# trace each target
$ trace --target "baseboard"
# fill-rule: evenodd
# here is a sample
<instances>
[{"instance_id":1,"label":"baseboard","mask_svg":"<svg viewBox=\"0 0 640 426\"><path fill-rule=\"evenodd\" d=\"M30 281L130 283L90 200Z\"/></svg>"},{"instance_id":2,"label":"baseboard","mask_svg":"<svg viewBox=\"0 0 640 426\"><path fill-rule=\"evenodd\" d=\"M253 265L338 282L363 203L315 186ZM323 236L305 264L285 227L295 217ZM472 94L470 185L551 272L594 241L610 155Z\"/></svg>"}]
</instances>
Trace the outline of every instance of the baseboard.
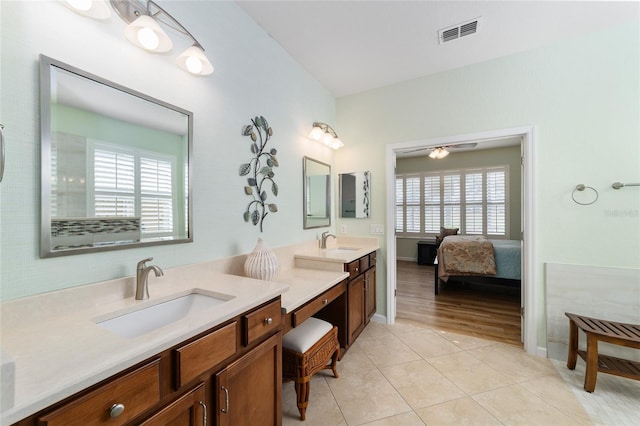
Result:
<instances>
[{"instance_id":1,"label":"baseboard","mask_svg":"<svg viewBox=\"0 0 640 426\"><path fill-rule=\"evenodd\" d=\"M540 357L547 358L547 348L538 346L536 349L536 355Z\"/></svg>"},{"instance_id":2,"label":"baseboard","mask_svg":"<svg viewBox=\"0 0 640 426\"><path fill-rule=\"evenodd\" d=\"M371 320L374 322L379 323L386 324L387 322L386 316L381 314L376 313L372 316Z\"/></svg>"},{"instance_id":3,"label":"baseboard","mask_svg":"<svg viewBox=\"0 0 640 426\"><path fill-rule=\"evenodd\" d=\"M417 258L407 257L398 257L397 255L396 259L402 261L404 261L417 262Z\"/></svg>"}]
</instances>

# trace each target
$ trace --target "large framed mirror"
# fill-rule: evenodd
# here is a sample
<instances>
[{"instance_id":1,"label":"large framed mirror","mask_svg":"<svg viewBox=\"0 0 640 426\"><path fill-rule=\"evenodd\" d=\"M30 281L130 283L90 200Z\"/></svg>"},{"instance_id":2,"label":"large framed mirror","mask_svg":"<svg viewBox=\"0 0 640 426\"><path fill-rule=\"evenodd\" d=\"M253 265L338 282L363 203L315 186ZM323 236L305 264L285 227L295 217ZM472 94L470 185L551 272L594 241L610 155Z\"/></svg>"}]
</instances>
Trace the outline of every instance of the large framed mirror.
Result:
<instances>
[{"instance_id":1,"label":"large framed mirror","mask_svg":"<svg viewBox=\"0 0 640 426\"><path fill-rule=\"evenodd\" d=\"M370 214L370 171L363 172L343 173L339 175L339 182L340 218L369 218Z\"/></svg>"},{"instance_id":2,"label":"large framed mirror","mask_svg":"<svg viewBox=\"0 0 640 426\"><path fill-rule=\"evenodd\" d=\"M303 228L306 229L324 227L330 226L331 222L331 166L313 159L305 156L303 160Z\"/></svg>"},{"instance_id":3,"label":"large framed mirror","mask_svg":"<svg viewBox=\"0 0 640 426\"><path fill-rule=\"evenodd\" d=\"M193 242L192 203L192 139L193 117L191 112L143 94L48 57L40 55L41 109L41 257L48 257L162 244Z\"/></svg>"}]
</instances>

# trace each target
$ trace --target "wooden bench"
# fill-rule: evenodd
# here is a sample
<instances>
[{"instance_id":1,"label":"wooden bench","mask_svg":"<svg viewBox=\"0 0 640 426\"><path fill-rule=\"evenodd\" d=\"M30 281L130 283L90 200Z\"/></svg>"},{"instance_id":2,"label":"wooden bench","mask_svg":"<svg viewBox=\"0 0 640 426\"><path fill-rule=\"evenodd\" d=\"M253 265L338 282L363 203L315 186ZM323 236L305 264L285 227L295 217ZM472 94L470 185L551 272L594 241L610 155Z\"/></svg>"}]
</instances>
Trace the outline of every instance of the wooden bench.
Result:
<instances>
[{"instance_id":1,"label":"wooden bench","mask_svg":"<svg viewBox=\"0 0 640 426\"><path fill-rule=\"evenodd\" d=\"M632 379L640 380L640 362L633 361L615 357L598 354L598 341L600 341L632 348L640 349L640 325L622 323L592 318L570 313L564 313L570 320L569 346L567 366L571 370L575 369L578 354L586 363L586 368L584 388L587 392L594 392L598 372L606 373ZM586 334L587 340L586 352L578 349L578 328Z\"/></svg>"}]
</instances>

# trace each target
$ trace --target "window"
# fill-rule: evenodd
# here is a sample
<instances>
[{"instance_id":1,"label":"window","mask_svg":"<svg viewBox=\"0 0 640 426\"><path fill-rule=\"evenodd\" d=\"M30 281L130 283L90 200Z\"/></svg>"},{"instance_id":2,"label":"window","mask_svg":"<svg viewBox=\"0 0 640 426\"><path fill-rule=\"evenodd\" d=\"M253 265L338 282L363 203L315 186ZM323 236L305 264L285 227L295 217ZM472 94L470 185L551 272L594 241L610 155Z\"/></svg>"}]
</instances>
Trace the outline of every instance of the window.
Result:
<instances>
[{"instance_id":1,"label":"window","mask_svg":"<svg viewBox=\"0 0 640 426\"><path fill-rule=\"evenodd\" d=\"M401 235L427 236L439 233L441 227L460 228L460 234L483 235L494 237L508 237L507 227L508 223L507 217L508 205L507 192L508 166L466 169L396 176L396 232Z\"/></svg>"},{"instance_id":2,"label":"window","mask_svg":"<svg viewBox=\"0 0 640 426\"><path fill-rule=\"evenodd\" d=\"M94 215L102 217L109 216L139 216L141 220L141 233L147 237L158 237L174 235L174 204L176 199L174 179L175 158L154 153L129 149L119 146L100 143L91 143L93 163L88 166L92 173L93 182L91 194L95 208Z\"/></svg>"}]
</instances>

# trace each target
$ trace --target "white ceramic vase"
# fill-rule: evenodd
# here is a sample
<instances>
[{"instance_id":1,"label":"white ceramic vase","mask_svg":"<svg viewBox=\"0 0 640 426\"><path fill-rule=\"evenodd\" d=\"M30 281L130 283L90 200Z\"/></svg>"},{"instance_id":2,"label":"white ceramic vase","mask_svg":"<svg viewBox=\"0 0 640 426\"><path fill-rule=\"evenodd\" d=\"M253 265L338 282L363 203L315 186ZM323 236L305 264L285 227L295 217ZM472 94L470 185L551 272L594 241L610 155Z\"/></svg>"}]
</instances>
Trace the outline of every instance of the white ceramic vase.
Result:
<instances>
[{"instance_id":1,"label":"white ceramic vase","mask_svg":"<svg viewBox=\"0 0 640 426\"><path fill-rule=\"evenodd\" d=\"M279 267L277 258L274 252L264 244L262 238L258 238L256 246L252 252L248 255L244 265L244 269L246 276L257 279L266 280L268 281L274 278L277 274Z\"/></svg>"}]
</instances>

